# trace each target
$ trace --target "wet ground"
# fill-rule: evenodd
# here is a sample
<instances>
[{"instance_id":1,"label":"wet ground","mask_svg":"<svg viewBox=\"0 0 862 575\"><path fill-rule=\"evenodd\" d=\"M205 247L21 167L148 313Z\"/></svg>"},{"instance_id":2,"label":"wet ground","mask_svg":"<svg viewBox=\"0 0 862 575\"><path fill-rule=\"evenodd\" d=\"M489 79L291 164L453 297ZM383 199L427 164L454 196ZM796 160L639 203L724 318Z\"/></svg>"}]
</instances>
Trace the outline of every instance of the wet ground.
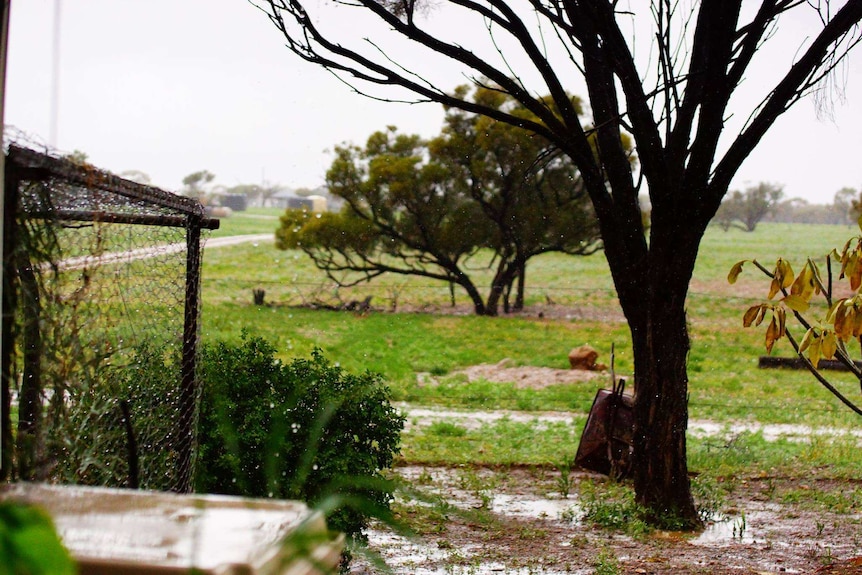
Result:
<instances>
[{"instance_id":1,"label":"wet ground","mask_svg":"<svg viewBox=\"0 0 862 575\"><path fill-rule=\"evenodd\" d=\"M537 574L659 575L682 574L746 574L814 573L830 575L862 574L862 481L837 481L829 478L753 477L734 478L732 488L723 487L720 511L707 522L705 530L695 534L663 532L626 536L624 529L608 530L584 519L584 502L578 497L582 486L607 481L600 476L573 470L566 481L558 469L521 467L509 468L403 466L394 471L416 493L402 495L393 506L400 518L418 533L409 539L377 524L369 533L370 545L397 574L435 575L440 574ZM537 425L573 420L570 412L523 413L512 411L465 411L416 408L402 405L409 427L445 420L465 426L478 426L504 417L514 420L525 418ZM764 437L808 441L815 435L836 433L831 429L813 429L802 426L758 426ZM690 421L690 433L703 437L750 431L751 424L739 424L740 429L707 421ZM382 572L359 558L352 563L351 574L364 575ZM814 505L782 495L809 491L827 504Z\"/></svg>"},{"instance_id":2,"label":"wet ground","mask_svg":"<svg viewBox=\"0 0 862 575\"><path fill-rule=\"evenodd\" d=\"M401 498L394 506L399 515L419 532L412 539L378 526L369 533L370 544L397 574L603 574L739 574L822 573L833 574L862 573L862 514L859 509L812 510L774 497L785 488L780 477L740 480L722 507L724 511L700 533L655 532L645 535L626 536L622 531L603 529L585 520L577 494L581 482L598 478L584 473L572 473L569 497L561 495L559 471L526 468L488 469L409 466L397 469L397 473L418 488L423 499ZM859 485L814 480L809 489L840 494ZM380 572L363 559L356 559L350 572L356 575Z\"/></svg>"}]
</instances>

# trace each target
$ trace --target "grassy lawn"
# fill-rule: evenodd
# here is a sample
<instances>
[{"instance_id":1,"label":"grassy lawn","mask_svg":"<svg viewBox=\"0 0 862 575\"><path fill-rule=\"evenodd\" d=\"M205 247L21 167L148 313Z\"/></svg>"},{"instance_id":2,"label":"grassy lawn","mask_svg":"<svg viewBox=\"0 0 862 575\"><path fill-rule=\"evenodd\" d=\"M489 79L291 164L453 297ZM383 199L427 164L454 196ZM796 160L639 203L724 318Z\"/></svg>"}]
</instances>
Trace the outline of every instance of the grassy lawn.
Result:
<instances>
[{"instance_id":1,"label":"grassy lawn","mask_svg":"<svg viewBox=\"0 0 862 575\"><path fill-rule=\"evenodd\" d=\"M527 294L528 314L490 318L468 315L390 312L401 309L444 308L451 303L448 287L417 278L383 278L351 290L337 290L301 252L278 251L268 242L215 248L205 251L203 285L203 342L238 339L243 330L269 339L286 358L307 356L312 348L320 347L328 358L353 371L371 370L385 374L396 400L418 405L471 409L549 410L572 411L575 424L545 427L505 420L470 430L428 426L404 435L404 458L411 461L553 464L575 449L585 413L603 380L531 390L504 383L470 382L453 372L464 367L509 359L512 364L566 369L569 348L588 343L600 351L600 361L608 361L612 343L615 347L617 373L632 373L629 331L619 309L603 254L577 258L549 254L529 262ZM725 278L735 261L756 258L770 268L779 256L786 256L798 271L807 256L819 258L858 232L845 226L761 224L753 234L711 227L704 240L691 286L688 306L692 347L689 359L690 417L725 423L744 421L846 428L859 425L857 418L803 371L757 369L757 357L762 354L765 328L743 329L742 312L765 297L769 282L751 265L734 287ZM829 465L842 474L862 471L846 441L787 444L765 441L755 434L741 438L732 448L693 438L690 447L691 465L723 469L748 465L764 472L789 458L807 470ZM225 219L217 236L272 232L277 225L278 210L259 210ZM297 307L307 302L360 299L370 294L376 311L365 315ZM847 375L829 375L851 397L859 397L859 384ZM251 290L265 288L267 305L253 306ZM430 373L440 382L436 387L417 383L419 373ZM772 354L790 356L790 346L782 340ZM455 292L456 303L466 309L466 295Z\"/></svg>"}]
</instances>

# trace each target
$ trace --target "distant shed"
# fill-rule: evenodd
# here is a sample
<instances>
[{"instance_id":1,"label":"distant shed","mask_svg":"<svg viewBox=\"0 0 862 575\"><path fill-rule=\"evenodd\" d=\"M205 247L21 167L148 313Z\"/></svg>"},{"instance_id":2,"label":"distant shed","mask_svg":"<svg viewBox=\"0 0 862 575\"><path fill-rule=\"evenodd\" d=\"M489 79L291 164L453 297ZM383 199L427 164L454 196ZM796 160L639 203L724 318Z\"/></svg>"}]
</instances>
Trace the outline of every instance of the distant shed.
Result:
<instances>
[{"instance_id":1,"label":"distant shed","mask_svg":"<svg viewBox=\"0 0 862 575\"><path fill-rule=\"evenodd\" d=\"M312 201L312 206L311 211L316 212L323 212L327 211L327 200L324 196L318 195L311 195L306 198Z\"/></svg>"},{"instance_id":2,"label":"distant shed","mask_svg":"<svg viewBox=\"0 0 862 575\"><path fill-rule=\"evenodd\" d=\"M327 210L327 199L323 196L319 195L303 196L299 196L291 192L283 192L273 196L272 201L276 207L287 209L306 209L313 212L323 212Z\"/></svg>"}]
</instances>

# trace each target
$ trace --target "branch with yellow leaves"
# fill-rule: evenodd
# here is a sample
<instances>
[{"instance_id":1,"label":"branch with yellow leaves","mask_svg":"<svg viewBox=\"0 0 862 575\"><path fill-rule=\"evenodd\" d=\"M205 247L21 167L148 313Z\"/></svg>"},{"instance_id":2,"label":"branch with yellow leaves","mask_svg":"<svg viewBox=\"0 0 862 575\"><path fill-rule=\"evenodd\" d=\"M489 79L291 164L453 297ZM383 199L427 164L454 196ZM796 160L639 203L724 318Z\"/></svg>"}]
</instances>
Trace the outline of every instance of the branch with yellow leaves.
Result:
<instances>
[{"instance_id":1,"label":"branch with yellow leaves","mask_svg":"<svg viewBox=\"0 0 862 575\"><path fill-rule=\"evenodd\" d=\"M850 239L839 253L836 249L826 256L826 284L816 263L810 257L799 274L795 275L791 265L786 259L779 258L772 272L755 259L749 261L771 280L766 302L749 307L743 315L743 327L760 326L770 311L771 316L765 335L766 353L771 353L775 342L785 337L817 381L857 414L862 415L862 409L852 402L824 377L818 368L821 359L837 359L862 383L862 371L851 358L846 345L852 339L862 341L862 292L862 236ZM848 280L852 295L833 300L832 259L842 262L839 278ZM822 296L827 310L822 321L811 322L804 314L810 310L812 298ZM787 328L788 309L806 332L798 343ZM732 266L727 281L734 285L748 260L743 260Z\"/></svg>"}]
</instances>

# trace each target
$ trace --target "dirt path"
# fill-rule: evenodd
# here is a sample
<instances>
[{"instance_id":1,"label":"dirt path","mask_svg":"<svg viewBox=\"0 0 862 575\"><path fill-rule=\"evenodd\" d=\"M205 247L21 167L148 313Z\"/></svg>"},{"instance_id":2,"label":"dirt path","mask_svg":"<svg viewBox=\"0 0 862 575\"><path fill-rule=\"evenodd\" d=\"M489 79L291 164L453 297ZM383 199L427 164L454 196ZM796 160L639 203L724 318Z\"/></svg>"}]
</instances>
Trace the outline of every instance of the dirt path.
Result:
<instances>
[{"instance_id":1,"label":"dirt path","mask_svg":"<svg viewBox=\"0 0 862 575\"><path fill-rule=\"evenodd\" d=\"M185 241L171 244L155 246L120 252L110 252L94 256L90 255L66 259L58 263L58 270L73 270L117 263L124 263L183 251L187 248ZM214 248L243 243L273 241L275 237L271 234L258 234L215 238L207 240L205 244L205 248Z\"/></svg>"}]
</instances>

